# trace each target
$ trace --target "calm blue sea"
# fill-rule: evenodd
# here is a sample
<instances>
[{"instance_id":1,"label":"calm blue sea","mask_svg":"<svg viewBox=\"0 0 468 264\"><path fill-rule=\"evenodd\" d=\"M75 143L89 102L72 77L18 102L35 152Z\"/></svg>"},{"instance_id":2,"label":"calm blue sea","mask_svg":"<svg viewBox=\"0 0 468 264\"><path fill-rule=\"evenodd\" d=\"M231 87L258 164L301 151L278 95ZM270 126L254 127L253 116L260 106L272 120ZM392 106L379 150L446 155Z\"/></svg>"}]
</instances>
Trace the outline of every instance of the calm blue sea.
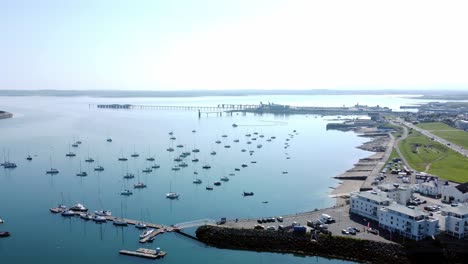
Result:
<instances>
[{"instance_id":1,"label":"calm blue sea","mask_svg":"<svg viewBox=\"0 0 468 264\"><path fill-rule=\"evenodd\" d=\"M355 148L366 140L350 132L326 131L327 120L333 117L238 114L218 116L214 114L198 116L195 111L163 110L118 110L98 109L91 105L102 103L116 103L178 105L257 104L261 101L297 105L312 105L335 106L361 104L388 106L397 109L399 105L412 104L415 100L392 96L244 96L238 97L162 98L24 97L0 97L0 109L14 113L14 118L0 121L0 160L8 159L17 163L18 168L11 170L0 168L0 217L6 221L0 228L12 232L11 238L0 239L0 263L98 263L146 263L150 261L118 255L120 249L137 249L139 232L133 227L118 228L110 224L99 225L76 218L70 219L51 214L48 209L60 203L71 205L80 202L91 210L108 209L115 215L159 223L171 224L200 219L260 217L294 213L332 205L335 201L329 197L330 188L338 183L330 177L343 172L369 153ZM169 254L159 263L346 263L343 261L312 257L215 249L175 234L163 234L146 247L159 247ZM184 161L190 165L177 172L170 170L176 163L172 160L183 151L190 151L195 148L201 149L196 156L201 162L191 163L194 153ZM139 179L125 180L121 177L128 171L134 173L149 186L128 197L118 195L123 189L132 187ZM211 191L205 190L205 186L234 171L229 181ZM171 190L181 193L180 199L172 201L165 198L165 194ZM155 162L162 167L146 175L140 171ZM265 135L248 145L246 134L256 133ZM198 172L203 184L193 185L194 171ZM51 167L59 169L61 173L51 176L44 173ZM89 173L87 177L77 177L80 167ZM252 191L256 196L243 198L242 191ZM99 173L92 170L98 163L106 170ZM83 142L78 148L69 147L72 143L79 140ZM83 161L90 155L97 161L91 164ZM72 158L64 157L69 150L78 155ZM122 155L128 157L128 162L116 161ZM140 158L130 158L132 152L139 152ZM148 156L155 156L156 162L145 161ZM213 166L209 171L200 168L206 164ZM171 146L177 150L171 153L165 150ZM177 140L169 140L171 130ZM32 155L33 161L26 161L26 155ZM269 142L265 141L273 136L277 138ZM105 142L108 137L113 139L112 143ZM217 155L211 156L210 151L216 151ZM291 145L284 149L286 141ZM235 173L234 168L242 169ZM219 139L223 144L215 143ZM240 167L245 163L247 168Z\"/></svg>"}]
</instances>

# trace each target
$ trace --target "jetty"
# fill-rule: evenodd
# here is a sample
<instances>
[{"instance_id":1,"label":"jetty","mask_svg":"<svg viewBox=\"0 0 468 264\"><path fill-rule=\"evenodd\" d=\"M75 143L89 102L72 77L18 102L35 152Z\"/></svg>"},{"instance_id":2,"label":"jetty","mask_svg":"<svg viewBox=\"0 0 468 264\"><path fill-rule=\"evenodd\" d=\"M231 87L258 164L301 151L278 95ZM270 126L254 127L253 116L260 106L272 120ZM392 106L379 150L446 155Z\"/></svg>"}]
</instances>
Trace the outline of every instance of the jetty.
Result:
<instances>
[{"instance_id":1,"label":"jetty","mask_svg":"<svg viewBox=\"0 0 468 264\"><path fill-rule=\"evenodd\" d=\"M123 255L126 255L139 257L151 259L158 259L164 257L166 254L167 253L163 251L148 249L144 248L140 248L135 251L124 250L120 250L119 253Z\"/></svg>"}]
</instances>

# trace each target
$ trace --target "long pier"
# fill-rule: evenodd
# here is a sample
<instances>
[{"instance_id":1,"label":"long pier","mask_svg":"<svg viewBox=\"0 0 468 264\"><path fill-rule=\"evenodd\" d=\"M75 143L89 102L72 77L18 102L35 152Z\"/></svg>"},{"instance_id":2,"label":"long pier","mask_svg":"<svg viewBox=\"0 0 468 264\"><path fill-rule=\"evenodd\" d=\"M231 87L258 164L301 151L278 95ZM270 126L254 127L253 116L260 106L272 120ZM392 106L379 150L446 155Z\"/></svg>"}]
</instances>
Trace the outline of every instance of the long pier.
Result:
<instances>
[{"instance_id":1,"label":"long pier","mask_svg":"<svg viewBox=\"0 0 468 264\"><path fill-rule=\"evenodd\" d=\"M259 107L259 105L249 104L219 104L215 106L198 106L176 105L145 105L123 104L105 104L91 105L90 103L90 107L95 106L102 109L144 109L167 110L194 110L213 111L217 112L221 111L238 110L243 110L254 109Z\"/></svg>"}]
</instances>

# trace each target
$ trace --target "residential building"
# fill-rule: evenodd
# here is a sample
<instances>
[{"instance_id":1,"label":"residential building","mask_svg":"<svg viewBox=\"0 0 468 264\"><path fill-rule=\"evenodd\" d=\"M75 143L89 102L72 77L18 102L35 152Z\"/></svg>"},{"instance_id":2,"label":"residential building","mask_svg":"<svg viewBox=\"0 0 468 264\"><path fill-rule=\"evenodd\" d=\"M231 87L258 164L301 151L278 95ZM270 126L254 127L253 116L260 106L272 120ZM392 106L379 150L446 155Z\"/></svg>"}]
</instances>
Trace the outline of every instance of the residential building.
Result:
<instances>
[{"instance_id":1,"label":"residential building","mask_svg":"<svg viewBox=\"0 0 468 264\"><path fill-rule=\"evenodd\" d=\"M379 226L411 239L420 240L430 236L436 235L438 232L438 220L430 216L426 213L416 208L413 209L403 205L395 203L393 203L386 207L382 207L379 211Z\"/></svg>"},{"instance_id":2,"label":"residential building","mask_svg":"<svg viewBox=\"0 0 468 264\"><path fill-rule=\"evenodd\" d=\"M352 193L350 197L350 212L373 220L378 221L379 217L378 216L378 211L384 206L388 206L392 201L391 199L374 191L366 191L364 192L360 192Z\"/></svg>"},{"instance_id":3,"label":"residential building","mask_svg":"<svg viewBox=\"0 0 468 264\"><path fill-rule=\"evenodd\" d=\"M402 185L394 183L394 184L389 183L385 183L378 186L378 188L381 192L381 193L385 195L389 198L398 203L404 205L408 204L407 203L411 198L412 193L412 189L407 185Z\"/></svg>"},{"instance_id":4,"label":"residential building","mask_svg":"<svg viewBox=\"0 0 468 264\"><path fill-rule=\"evenodd\" d=\"M468 181L467 183L461 184L460 184L456 186L449 185L442 188L442 201L446 203L460 202L463 203L468 202Z\"/></svg>"},{"instance_id":5,"label":"residential building","mask_svg":"<svg viewBox=\"0 0 468 264\"><path fill-rule=\"evenodd\" d=\"M468 204L465 204L454 207L448 206L442 209L442 214L446 215L445 224L445 230L447 234L451 235L460 239L468 238Z\"/></svg>"}]
</instances>

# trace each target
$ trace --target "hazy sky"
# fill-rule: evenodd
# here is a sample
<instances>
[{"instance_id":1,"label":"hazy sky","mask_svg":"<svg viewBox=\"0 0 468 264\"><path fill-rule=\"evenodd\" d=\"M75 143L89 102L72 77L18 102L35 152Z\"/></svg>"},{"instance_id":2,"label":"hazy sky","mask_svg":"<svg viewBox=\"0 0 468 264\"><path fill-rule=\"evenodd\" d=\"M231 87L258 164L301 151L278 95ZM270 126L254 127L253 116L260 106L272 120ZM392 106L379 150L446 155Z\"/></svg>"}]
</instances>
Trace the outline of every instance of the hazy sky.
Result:
<instances>
[{"instance_id":1,"label":"hazy sky","mask_svg":"<svg viewBox=\"0 0 468 264\"><path fill-rule=\"evenodd\" d=\"M151 90L230 89L468 89L468 1L394 0L390 1L278 0L131 0L125 1L107 0L0 0L0 89L114 89Z\"/></svg>"}]
</instances>

